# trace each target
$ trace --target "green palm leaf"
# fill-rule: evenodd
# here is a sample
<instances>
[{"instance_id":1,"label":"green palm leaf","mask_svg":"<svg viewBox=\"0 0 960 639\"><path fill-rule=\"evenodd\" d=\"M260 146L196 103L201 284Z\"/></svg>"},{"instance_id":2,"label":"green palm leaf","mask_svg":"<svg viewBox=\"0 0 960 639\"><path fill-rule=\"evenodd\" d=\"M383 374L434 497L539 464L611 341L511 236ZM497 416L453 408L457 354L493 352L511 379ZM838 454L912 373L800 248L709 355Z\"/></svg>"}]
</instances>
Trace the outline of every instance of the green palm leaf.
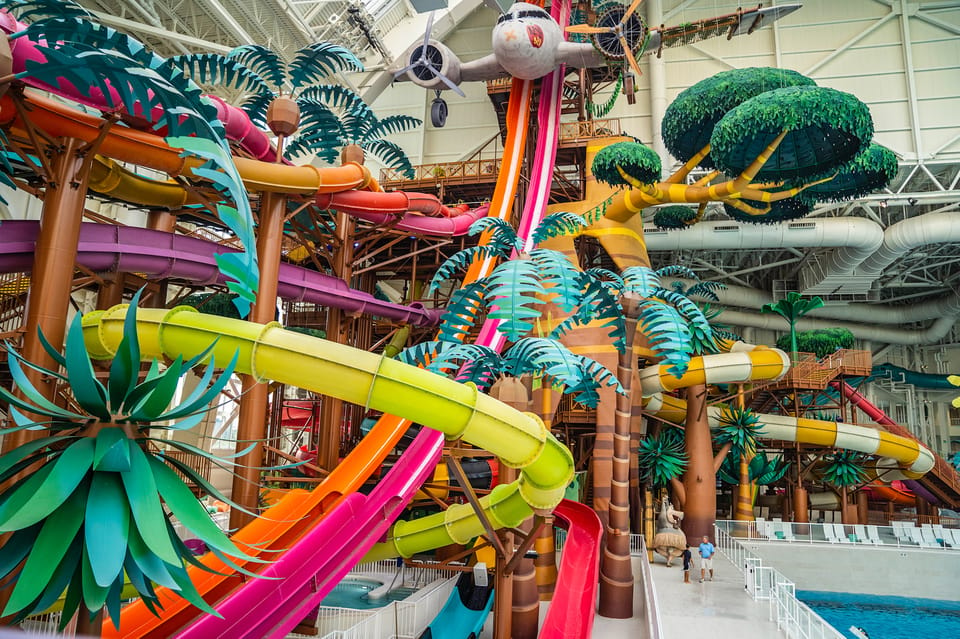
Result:
<instances>
[{"instance_id":1,"label":"green palm leaf","mask_svg":"<svg viewBox=\"0 0 960 639\"><path fill-rule=\"evenodd\" d=\"M757 438L762 435L763 429L758 417L751 409L732 406L725 406L722 410L718 425L715 431L714 438L720 445L730 443L732 456L738 459L742 456L752 456L755 450Z\"/></svg>"},{"instance_id":2,"label":"green palm leaf","mask_svg":"<svg viewBox=\"0 0 960 639\"><path fill-rule=\"evenodd\" d=\"M240 108L245 112L250 119L252 123L263 129L267 129L266 116L267 109L274 98L274 94L254 94L249 96L240 104Z\"/></svg>"},{"instance_id":3,"label":"green palm leaf","mask_svg":"<svg viewBox=\"0 0 960 639\"><path fill-rule=\"evenodd\" d=\"M865 466L868 456L854 451L837 451L830 455L825 456L825 465L822 471L822 477L827 483L839 487L849 487L858 485L866 479L867 473Z\"/></svg>"},{"instance_id":4,"label":"green palm leaf","mask_svg":"<svg viewBox=\"0 0 960 639\"><path fill-rule=\"evenodd\" d=\"M383 138L384 136L393 135L417 128L422 124L422 120L408 115L398 114L379 119L372 123L367 132L368 138Z\"/></svg>"},{"instance_id":5,"label":"green palm leaf","mask_svg":"<svg viewBox=\"0 0 960 639\"><path fill-rule=\"evenodd\" d=\"M642 266L635 266L624 269L622 273L623 285L623 293L634 293L642 297L649 297L653 295L656 290L660 288L660 281L659 274L648 267Z\"/></svg>"},{"instance_id":6,"label":"green palm leaf","mask_svg":"<svg viewBox=\"0 0 960 639\"><path fill-rule=\"evenodd\" d=\"M317 84L304 88L298 95L297 102L303 112L305 103L318 103L341 109L345 111L355 111L360 112L369 111L369 108L360 96L348 88L337 84Z\"/></svg>"},{"instance_id":7,"label":"green palm leaf","mask_svg":"<svg viewBox=\"0 0 960 639\"><path fill-rule=\"evenodd\" d=\"M639 465L642 479L651 483L657 487L665 486L673 479L680 477L689 463L684 448L682 430L675 428L663 428L657 436L649 436L640 442L638 449Z\"/></svg>"},{"instance_id":8,"label":"green palm leaf","mask_svg":"<svg viewBox=\"0 0 960 639\"><path fill-rule=\"evenodd\" d=\"M687 324L675 309L656 300L645 300L639 307L640 316L639 323L649 338L649 346L657 356L661 357L670 365L667 371L678 377L685 373L692 353L691 334Z\"/></svg>"},{"instance_id":9,"label":"green palm leaf","mask_svg":"<svg viewBox=\"0 0 960 639\"><path fill-rule=\"evenodd\" d=\"M48 18L58 19L65 18L75 18L92 19L93 15L88 10L71 0L4 0L2 8L16 15L19 20L31 23L36 23Z\"/></svg>"}]
</instances>

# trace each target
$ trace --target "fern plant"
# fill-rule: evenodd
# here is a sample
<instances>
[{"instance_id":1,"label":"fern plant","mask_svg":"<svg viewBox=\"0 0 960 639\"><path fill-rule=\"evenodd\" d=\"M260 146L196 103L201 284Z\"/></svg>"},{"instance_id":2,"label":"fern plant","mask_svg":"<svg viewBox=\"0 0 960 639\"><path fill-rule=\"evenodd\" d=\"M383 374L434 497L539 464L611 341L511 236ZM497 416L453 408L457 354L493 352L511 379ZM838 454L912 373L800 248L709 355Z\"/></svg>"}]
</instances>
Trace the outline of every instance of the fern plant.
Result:
<instances>
[{"instance_id":1,"label":"fern plant","mask_svg":"<svg viewBox=\"0 0 960 639\"><path fill-rule=\"evenodd\" d=\"M234 165L222 123L217 119L215 108L204 98L199 87L134 38L92 21L87 11L71 0L0 0L0 6L29 21L29 26L9 36L10 41L26 37L38 44L37 49L44 59L27 59L24 71L16 75L15 79L32 78L32 83L101 108L105 107L147 119L155 129L163 129L169 146L183 149L183 154L201 158L205 164L192 172L196 177L210 181L223 198L212 204L213 211L240 240L244 248L242 252L216 255L220 270L231 279L227 286L238 295L235 304L243 317L254 300L258 286L258 273L252 217L248 197Z\"/></svg>"},{"instance_id":2,"label":"fern plant","mask_svg":"<svg viewBox=\"0 0 960 639\"><path fill-rule=\"evenodd\" d=\"M231 464L191 444L153 435L156 430L187 430L200 423L232 374L237 355L215 379L215 363L208 349L188 362L178 357L163 370L155 359L140 382L140 351L136 328L137 293L125 320L123 336L105 384L96 377L84 340L81 316L77 315L70 326L63 354L43 340L46 350L66 373L47 370L26 361L8 344L7 359L19 396L0 387L0 398L9 403L9 414L15 425L4 432L26 429L48 431L48 435L13 449L0 458L0 482L14 481L0 492L0 532L10 533L0 561L0 578L13 575L15 582L3 614L20 618L44 610L64 594L64 625L81 606L92 618L105 609L118 626L122 590L127 579L151 611L161 607L155 586L164 586L209 614L217 614L199 595L185 571L188 563L205 568L179 539L164 508L227 565L246 573L228 557L262 562L237 548L214 523L178 473L212 496L237 508L193 468L151 446L156 443L205 458L224 468ZM32 368L70 385L76 408L63 408L46 399L27 379L23 367ZM181 377L209 358L209 363L196 389L171 408ZM39 422L20 411L40 416Z\"/></svg>"}]
</instances>

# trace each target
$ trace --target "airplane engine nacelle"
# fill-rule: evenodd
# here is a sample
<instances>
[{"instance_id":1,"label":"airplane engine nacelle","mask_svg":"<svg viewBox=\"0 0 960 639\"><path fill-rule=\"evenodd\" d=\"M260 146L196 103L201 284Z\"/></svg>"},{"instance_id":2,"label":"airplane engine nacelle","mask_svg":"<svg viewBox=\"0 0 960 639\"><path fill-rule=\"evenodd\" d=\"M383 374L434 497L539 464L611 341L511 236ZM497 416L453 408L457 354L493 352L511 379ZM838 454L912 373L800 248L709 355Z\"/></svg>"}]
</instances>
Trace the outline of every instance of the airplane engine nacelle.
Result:
<instances>
[{"instance_id":1,"label":"airplane engine nacelle","mask_svg":"<svg viewBox=\"0 0 960 639\"><path fill-rule=\"evenodd\" d=\"M446 84L438 78L438 72L455 84L459 85L461 81L461 60L447 47L437 40L429 39L426 54L422 53L423 45L417 45L411 52L408 58L409 68L406 73L407 79L422 87L432 90L444 90L448 88Z\"/></svg>"}]
</instances>

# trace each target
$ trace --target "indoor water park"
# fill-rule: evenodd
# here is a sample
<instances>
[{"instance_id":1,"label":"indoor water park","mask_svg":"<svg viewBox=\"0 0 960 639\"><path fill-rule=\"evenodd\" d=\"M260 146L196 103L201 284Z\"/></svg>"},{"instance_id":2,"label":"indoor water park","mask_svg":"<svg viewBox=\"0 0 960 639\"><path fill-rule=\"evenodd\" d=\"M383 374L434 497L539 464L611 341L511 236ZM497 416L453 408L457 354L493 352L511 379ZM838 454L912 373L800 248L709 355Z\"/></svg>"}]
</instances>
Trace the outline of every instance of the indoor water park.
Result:
<instances>
[{"instance_id":1,"label":"indoor water park","mask_svg":"<svg viewBox=\"0 0 960 639\"><path fill-rule=\"evenodd\" d=\"M895 639L960 636L960 9L960 1L886 0L729 2L708 0L0 0L0 526L0 635L129 639L619 639Z\"/></svg>"}]
</instances>

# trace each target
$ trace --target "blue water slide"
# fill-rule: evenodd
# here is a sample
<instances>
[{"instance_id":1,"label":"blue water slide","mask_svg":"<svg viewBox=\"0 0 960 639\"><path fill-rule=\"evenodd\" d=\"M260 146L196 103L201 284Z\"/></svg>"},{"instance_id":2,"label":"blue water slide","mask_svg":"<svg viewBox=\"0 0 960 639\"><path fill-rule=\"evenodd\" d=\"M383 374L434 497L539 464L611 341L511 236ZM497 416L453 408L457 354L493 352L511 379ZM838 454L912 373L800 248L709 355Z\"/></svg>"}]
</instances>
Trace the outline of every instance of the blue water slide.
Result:
<instances>
[{"instance_id":1,"label":"blue water slide","mask_svg":"<svg viewBox=\"0 0 960 639\"><path fill-rule=\"evenodd\" d=\"M443 608L437 616L418 638L421 639L475 639L479 636L484 623L490 612L494 601L492 584L487 586L475 585L472 572L464 572L460 576L455 587Z\"/></svg>"}]
</instances>

